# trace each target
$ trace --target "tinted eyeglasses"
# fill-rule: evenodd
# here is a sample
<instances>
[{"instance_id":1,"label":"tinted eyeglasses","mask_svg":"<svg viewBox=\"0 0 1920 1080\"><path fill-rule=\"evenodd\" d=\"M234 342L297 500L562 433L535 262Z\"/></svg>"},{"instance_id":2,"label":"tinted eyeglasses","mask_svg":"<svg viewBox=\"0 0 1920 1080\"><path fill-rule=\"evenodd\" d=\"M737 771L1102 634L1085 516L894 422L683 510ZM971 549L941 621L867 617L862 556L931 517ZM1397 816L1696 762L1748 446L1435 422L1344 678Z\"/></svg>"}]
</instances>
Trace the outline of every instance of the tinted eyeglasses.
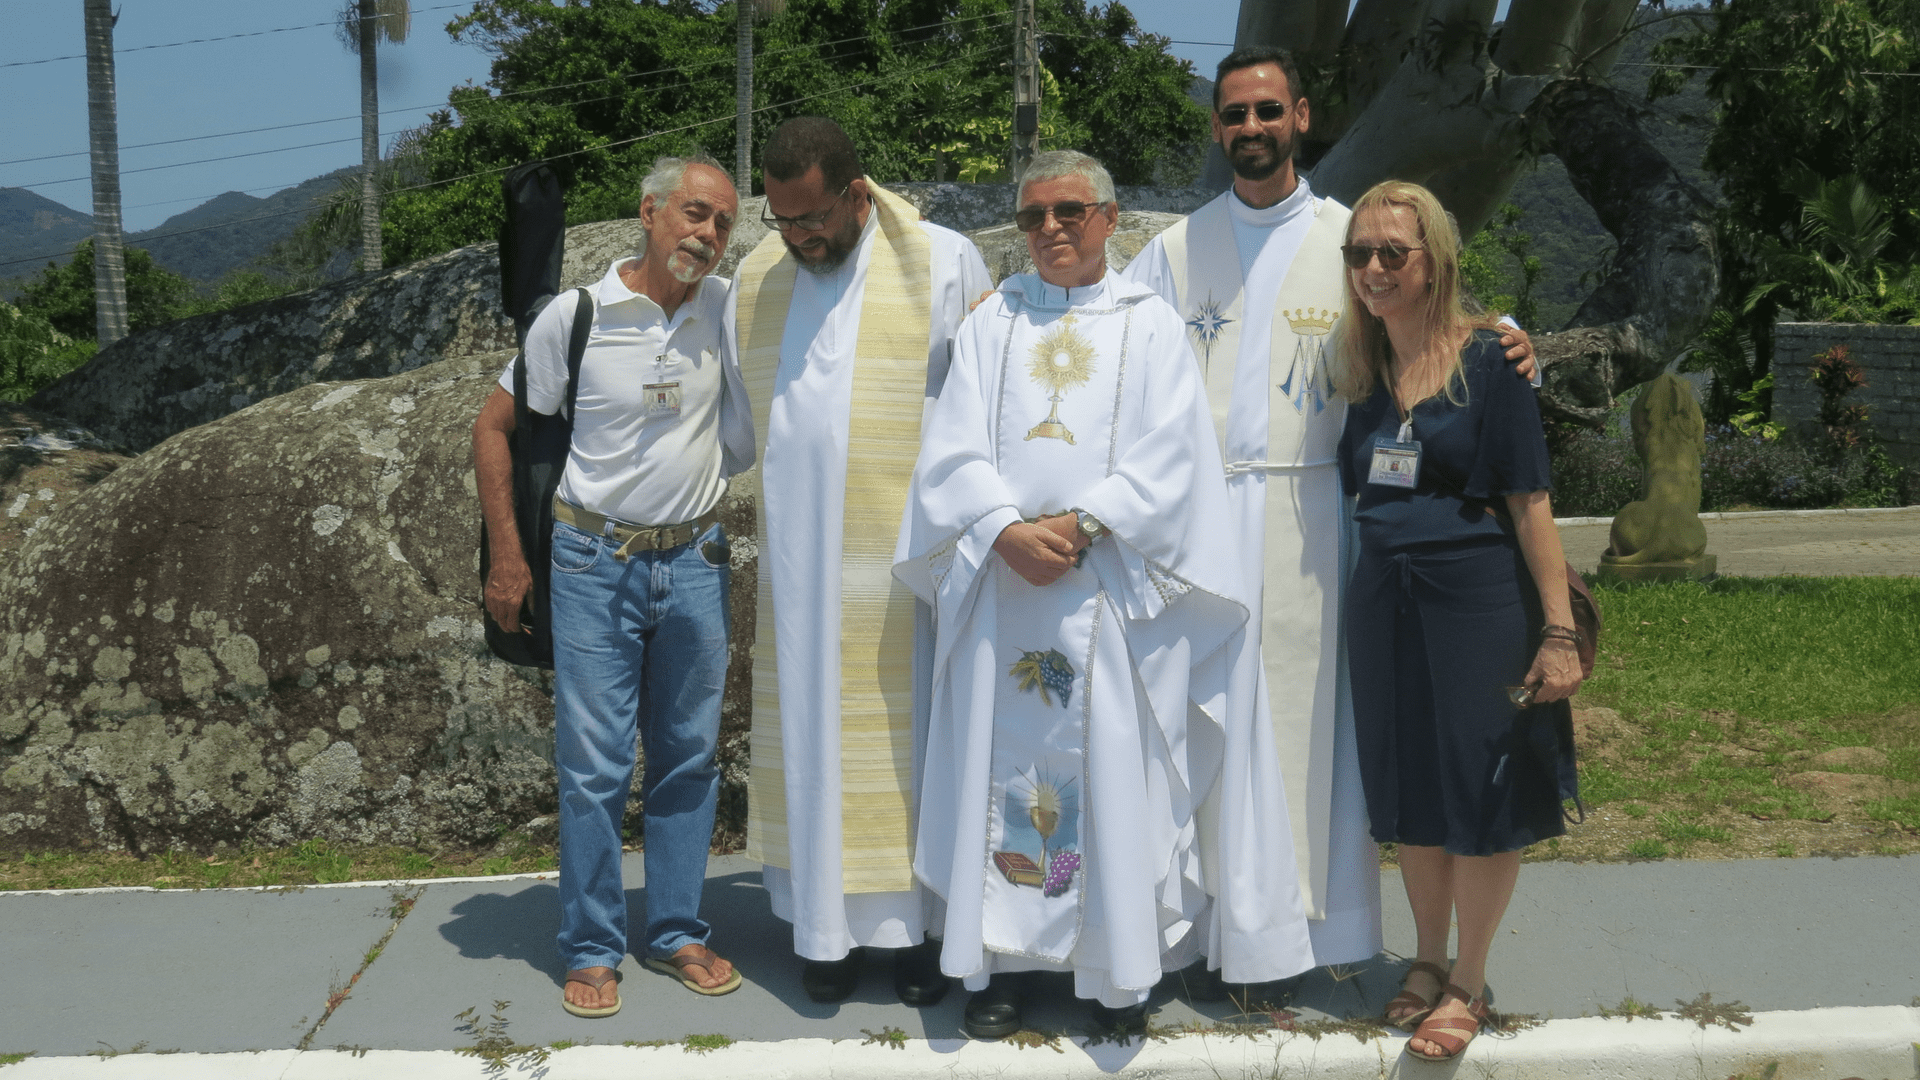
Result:
<instances>
[{"instance_id":1,"label":"tinted eyeglasses","mask_svg":"<svg viewBox=\"0 0 1920 1080\"><path fill-rule=\"evenodd\" d=\"M1077 201L1061 201L1049 207L1030 205L1017 210L1014 216L1016 226L1023 232L1032 232L1041 228L1049 211L1057 222L1063 225L1078 224L1090 211L1108 205L1104 202L1088 203Z\"/></svg>"},{"instance_id":2,"label":"tinted eyeglasses","mask_svg":"<svg viewBox=\"0 0 1920 1080\"><path fill-rule=\"evenodd\" d=\"M1353 269L1365 269L1377 253L1382 269L1396 272L1404 267L1411 252L1425 249L1417 247L1404 247L1388 244L1379 246L1359 245L1342 245L1341 252L1346 266Z\"/></svg>"},{"instance_id":3,"label":"tinted eyeglasses","mask_svg":"<svg viewBox=\"0 0 1920 1080\"><path fill-rule=\"evenodd\" d=\"M1281 119L1292 106L1274 101L1259 103L1251 107L1251 111L1262 123L1270 123ZM1219 110L1219 117L1223 125L1229 127L1238 127L1245 123L1250 110L1248 106L1236 104Z\"/></svg>"},{"instance_id":4,"label":"tinted eyeglasses","mask_svg":"<svg viewBox=\"0 0 1920 1080\"><path fill-rule=\"evenodd\" d=\"M782 217L763 210L761 219L768 228L774 230L798 229L808 232L816 232L821 230L835 209L850 189L850 182L826 210L798 217Z\"/></svg>"}]
</instances>

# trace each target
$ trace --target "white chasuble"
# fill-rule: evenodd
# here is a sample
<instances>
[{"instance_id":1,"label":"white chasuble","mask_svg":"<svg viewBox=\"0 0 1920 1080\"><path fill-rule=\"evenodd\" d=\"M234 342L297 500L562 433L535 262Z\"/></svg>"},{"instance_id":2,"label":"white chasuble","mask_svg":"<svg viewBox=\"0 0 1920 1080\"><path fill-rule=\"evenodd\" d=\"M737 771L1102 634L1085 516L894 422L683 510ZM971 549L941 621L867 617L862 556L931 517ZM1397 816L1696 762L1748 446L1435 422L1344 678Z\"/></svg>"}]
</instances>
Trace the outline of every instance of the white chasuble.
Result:
<instances>
[{"instance_id":1,"label":"white chasuble","mask_svg":"<svg viewBox=\"0 0 1920 1080\"><path fill-rule=\"evenodd\" d=\"M1073 970L1078 994L1120 1008L1143 1000L1164 971L1184 963L1198 943L1192 927L1205 908L1193 812L1220 772L1228 640L1243 628L1248 610L1235 593L1234 546L1225 529L1225 489L1195 365L1175 312L1150 291L1111 275L1092 286L1064 291L1028 274L1009 279L963 324L946 386L928 419L895 573L933 606L938 632L914 871L945 903L942 969L978 990L995 971ZM1112 530L1059 580L1037 588L1016 575L992 549L1009 523L1077 510L1092 514Z\"/></svg>"},{"instance_id":2,"label":"white chasuble","mask_svg":"<svg viewBox=\"0 0 1920 1080\"><path fill-rule=\"evenodd\" d=\"M1218 899L1209 929L1208 954L1232 982L1282 978L1316 964L1355 962L1374 956L1381 946L1378 853L1367 831L1341 647L1340 606L1349 524L1335 460L1346 409L1330 388L1330 331L1344 306L1344 272L1338 251L1350 212L1334 201L1314 198L1304 178L1294 193L1277 206L1253 211L1228 193L1215 202L1232 225L1234 243L1201 246L1187 230L1184 244L1152 241L1127 273L1180 302L1191 326L1196 293L1223 274L1242 274L1248 298L1230 376L1208 379L1227 459L1229 499L1249 590L1260 614L1238 646L1229 711L1229 763L1219 799L1202 809L1211 890ZM1292 881L1278 881L1277 867L1293 868Z\"/></svg>"}]
</instances>

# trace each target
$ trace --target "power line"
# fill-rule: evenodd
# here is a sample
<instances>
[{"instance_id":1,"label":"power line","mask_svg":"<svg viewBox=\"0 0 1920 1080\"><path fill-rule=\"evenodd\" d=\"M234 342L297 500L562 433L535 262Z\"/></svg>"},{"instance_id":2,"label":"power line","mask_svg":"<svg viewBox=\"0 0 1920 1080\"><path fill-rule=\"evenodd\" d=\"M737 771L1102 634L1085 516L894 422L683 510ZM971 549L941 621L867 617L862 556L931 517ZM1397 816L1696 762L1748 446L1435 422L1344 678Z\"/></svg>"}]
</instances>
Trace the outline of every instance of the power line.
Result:
<instances>
[{"instance_id":1,"label":"power line","mask_svg":"<svg viewBox=\"0 0 1920 1080\"><path fill-rule=\"evenodd\" d=\"M115 55L144 51L262 36L321 27L334 27L340 24L336 20L327 22L241 33L160 44L146 45L114 50ZM47 63L85 58L85 53L25 61L17 61L0 64L0 68L7 68L38 65ZM448 4L434 7L412 9L419 12L443 10L466 7L466 4ZM383 15L375 19L395 17Z\"/></svg>"},{"instance_id":2,"label":"power line","mask_svg":"<svg viewBox=\"0 0 1920 1080\"><path fill-rule=\"evenodd\" d=\"M750 112L757 114L931 72L969 58L962 54L921 68L879 77L792 99L755 108ZM538 159L538 161L555 161L723 123L733 122L738 114L730 112L722 116L629 138L610 141ZM311 206L286 210L141 238L145 243L298 214L311 213ZM384 193L382 197L452 184L465 180L497 175L518 167L517 163L472 172L444 179L399 187ZM78 248L61 252L40 254L0 262L0 268L73 255Z\"/></svg>"},{"instance_id":3,"label":"power line","mask_svg":"<svg viewBox=\"0 0 1920 1080\"><path fill-rule=\"evenodd\" d=\"M345 116L203 135L124 146L123 150L139 149L309 126L362 119L359 113ZM616 76L619 80L628 82L653 75L694 70L700 68L735 63L731 56ZM528 95L607 83L608 78L599 78L488 95L488 101L500 101ZM756 54L756 60L869 39L866 34L840 39L776 49ZM1011 12L1000 12L907 28L897 32L903 35L921 30L947 27L991 19L1011 19ZM90 152L84 150L20 159L0 160L0 166L87 156ZM379 115L383 116L454 105L449 99L420 105L382 110ZM556 104L582 104L608 99L604 97L560 102ZM26 187L46 186L75 181L55 181L32 185L15 185ZM182 166L226 159L213 158L177 164ZM827 60L841 59L852 52L820 57ZM359 141L356 136L336 141L347 142ZM690 86L703 83L685 83ZM456 8L465 5L448 5Z\"/></svg>"}]
</instances>

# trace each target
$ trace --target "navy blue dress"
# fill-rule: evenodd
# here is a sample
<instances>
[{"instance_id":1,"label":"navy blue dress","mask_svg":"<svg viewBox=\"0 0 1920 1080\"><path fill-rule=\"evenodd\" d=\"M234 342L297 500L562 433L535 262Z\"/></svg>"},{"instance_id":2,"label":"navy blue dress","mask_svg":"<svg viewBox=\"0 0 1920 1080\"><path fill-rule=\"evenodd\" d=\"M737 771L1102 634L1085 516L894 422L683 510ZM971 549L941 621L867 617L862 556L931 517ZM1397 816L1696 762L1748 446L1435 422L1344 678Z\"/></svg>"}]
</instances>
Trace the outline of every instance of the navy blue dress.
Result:
<instances>
[{"instance_id":1,"label":"navy blue dress","mask_svg":"<svg viewBox=\"0 0 1920 1080\"><path fill-rule=\"evenodd\" d=\"M1423 445L1418 487L1412 490L1368 483L1375 436L1397 437L1401 420L1388 390L1381 386L1366 403L1350 407L1339 451L1343 487L1358 498L1359 557L1346 600L1350 671L1362 781L1375 840L1444 848L1453 854L1482 856L1512 850L1564 833L1561 797L1573 798L1570 710L1565 701L1521 710L1510 703L1505 688L1522 682L1538 647L1543 617L1538 594L1514 535L1485 509L1505 496L1550 488L1550 470L1535 391L1513 372L1494 333L1479 330L1462 350L1466 403L1456 405L1443 393L1414 407L1412 437Z\"/></svg>"}]
</instances>

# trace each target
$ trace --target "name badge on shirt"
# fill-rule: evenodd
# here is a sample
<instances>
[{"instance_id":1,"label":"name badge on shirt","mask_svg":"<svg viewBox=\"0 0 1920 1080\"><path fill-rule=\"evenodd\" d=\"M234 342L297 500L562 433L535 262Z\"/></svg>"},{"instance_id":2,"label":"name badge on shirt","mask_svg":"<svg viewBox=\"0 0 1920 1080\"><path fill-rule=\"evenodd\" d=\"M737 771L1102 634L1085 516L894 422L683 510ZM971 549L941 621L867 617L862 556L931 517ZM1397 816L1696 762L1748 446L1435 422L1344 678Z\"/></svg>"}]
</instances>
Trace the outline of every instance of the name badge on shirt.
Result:
<instances>
[{"instance_id":1,"label":"name badge on shirt","mask_svg":"<svg viewBox=\"0 0 1920 1080\"><path fill-rule=\"evenodd\" d=\"M677 417L681 409L681 391L679 381L661 383L645 384L643 389L647 417Z\"/></svg>"},{"instance_id":2,"label":"name badge on shirt","mask_svg":"<svg viewBox=\"0 0 1920 1080\"><path fill-rule=\"evenodd\" d=\"M1417 488L1421 450L1420 442L1413 440L1402 441L1376 435L1368 480L1370 484L1409 489Z\"/></svg>"}]
</instances>

